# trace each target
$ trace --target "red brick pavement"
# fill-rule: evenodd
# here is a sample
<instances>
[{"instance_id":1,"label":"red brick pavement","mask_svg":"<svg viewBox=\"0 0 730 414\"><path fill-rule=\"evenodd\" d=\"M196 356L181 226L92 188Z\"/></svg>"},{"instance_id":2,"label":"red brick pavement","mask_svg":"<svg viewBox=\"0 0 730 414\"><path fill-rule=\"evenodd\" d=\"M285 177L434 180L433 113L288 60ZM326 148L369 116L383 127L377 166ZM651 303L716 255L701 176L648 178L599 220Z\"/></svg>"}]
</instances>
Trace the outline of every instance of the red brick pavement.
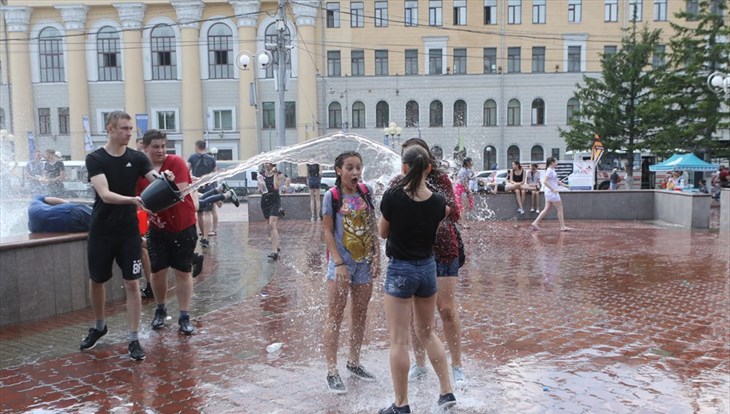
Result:
<instances>
[{"instance_id":1,"label":"red brick pavement","mask_svg":"<svg viewBox=\"0 0 730 414\"><path fill-rule=\"evenodd\" d=\"M730 370L728 244L717 232L670 228L651 223L607 222L570 222L577 230L560 234L555 223L546 222L544 232L531 233L522 222L473 222L464 233L470 259L463 269L458 292L462 318L464 360L470 386L457 392L457 413L727 413L730 406ZM264 224L223 223L207 255L205 271L196 281L193 315L197 333L190 338L177 335L174 324L158 333L148 329L153 303L145 303L142 338L148 357L138 364L127 357L122 302L110 306L110 332L93 351L78 352L78 343L93 316L87 310L1 331L0 337L3 359L0 374L0 412L87 413L104 412L125 413L373 413L392 402L381 282L377 283L370 309L362 363L379 377L376 383L362 383L347 377L348 395L336 396L325 392L321 331L324 312L323 240L319 223L283 221L280 227L283 239L282 259L276 263L266 261L267 235ZM415 413L430 412L435 406L437 384L432 371L426 380L411 387L410 401ZM273 342L285 343L280 351L269 355L264 347ZM347 327L344 323L340 349L346 350ZM345 353L340 353L340 366L343 372Z\"/></svg>"}]
</instances>

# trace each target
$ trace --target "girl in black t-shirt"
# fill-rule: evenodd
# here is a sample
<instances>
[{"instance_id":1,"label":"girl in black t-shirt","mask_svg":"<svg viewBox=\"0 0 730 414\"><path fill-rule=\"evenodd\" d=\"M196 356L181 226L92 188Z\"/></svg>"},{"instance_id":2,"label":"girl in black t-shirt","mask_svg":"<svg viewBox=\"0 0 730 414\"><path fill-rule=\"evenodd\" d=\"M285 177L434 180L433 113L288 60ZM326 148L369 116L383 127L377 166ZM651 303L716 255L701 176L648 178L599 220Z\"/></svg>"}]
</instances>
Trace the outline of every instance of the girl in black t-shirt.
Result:
<instances>
[{"instance_id":1,"label":"girl in black t-shirt","mask_svg":"<svg viewBox=\"0 0 730 414\"><path fill-rule=\"evenodd\" d=\"M382 238L387 238L386 253L389 259L386 275L384 304L390 339L390 361L395 397L395 402L389 407L380 410L379 414L400 413L410 413L408 402L408 373L409 365L408 344L410 315L413 308L415 330L425 349L439 379L440 389L438 404L442 409L455 405L456 401L452 391L444 347L434 330L437 286L436 267L433 251L437 228L449 211L444 196L433 192L426 186L426 179L432 168L428 152L420 146L412 146L405 149L402 156L404 177L393 187L385 192L380 205L382 215L379 225L379 232Z\"/></svg>"}]
</instances>

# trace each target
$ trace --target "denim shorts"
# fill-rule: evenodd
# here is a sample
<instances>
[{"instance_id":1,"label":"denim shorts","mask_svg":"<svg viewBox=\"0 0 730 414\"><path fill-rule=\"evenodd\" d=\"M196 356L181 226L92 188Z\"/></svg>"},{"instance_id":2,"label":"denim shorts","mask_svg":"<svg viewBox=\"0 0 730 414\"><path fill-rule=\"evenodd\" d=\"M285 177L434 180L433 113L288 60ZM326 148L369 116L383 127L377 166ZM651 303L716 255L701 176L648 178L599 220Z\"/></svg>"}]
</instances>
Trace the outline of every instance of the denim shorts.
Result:
<instances>
[{"instance_id":1,"label":"denim shorts","mask_svg":"<svg viewBox=\"0 0 730 414\"><path fill-rule=\"evenodd\" d=\"M385 284L385 293L400 298L409 298L413 296L424 297L429 297L437 293L436 267L435 258L431 257L426 259L410 260L402 260L391 258L387 268Z\"/></svg>"},{"instance_id":2,"label":"denim shorts","mask_svg":"<svg viewBox=\"0 0 730 414\"><path fill-rule=\"evenodd\" d=\"M372 277L371 264L368 262L356 262L351 264L346 264L350 278L350 282L354 285L360 285L370 283L372 282ZM328 280L336 280L336 270L334 261L330 260L328 263L326 278Z\"/></svg>"},{"instance_id":3,"label":"denim shorts","mask_svg":"<svg viewBox=\"0 0 730 414\"><path fill-rule=\"evenodd\" d=\"M449 262L436 262L437 276L440 277L450 276L454 277L459 275L459 259L458 257Z\"/></svg>"}]
</instances>

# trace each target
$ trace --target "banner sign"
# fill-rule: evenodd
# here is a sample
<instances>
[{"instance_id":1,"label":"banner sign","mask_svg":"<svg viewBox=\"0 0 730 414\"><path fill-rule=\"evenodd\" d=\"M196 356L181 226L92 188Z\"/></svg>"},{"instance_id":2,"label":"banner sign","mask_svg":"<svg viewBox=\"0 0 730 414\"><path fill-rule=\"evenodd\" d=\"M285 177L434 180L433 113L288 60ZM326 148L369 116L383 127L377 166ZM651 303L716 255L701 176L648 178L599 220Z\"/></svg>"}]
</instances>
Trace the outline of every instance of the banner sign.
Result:
<instances>
[{"instance_id":1,"label":"banner sign","mask_svg":"<svg viewBox=\"0 0 730 414\"><path fill-rule=\"evenodd\" d=\"M90 152L94 150L94 147L90 132L90 128L89 117L86 115L82 115L82 122L84 134L85 151Z\"/></svg>"},{"instance_id":2,"label":"banner sign","mask_svg":"<svg viewBox=\"0 0 730 414\"><path fill-rule=\"evenodd\" d=\"M148 129L148 114L136 114L137 137L137 138L141 138Z\"/></svg>"},{"instance_id":3,"label":"banner sign","mask_svg":"<svg viewBox=\"0 0 730 414\"><path fill-rule=\"evenodd\" d=\"M593 190L595 175L595 163L591 160L574 160L573 167L573 173L570 175L568 184L571 190Z\"/></svg>"}]
</instances>

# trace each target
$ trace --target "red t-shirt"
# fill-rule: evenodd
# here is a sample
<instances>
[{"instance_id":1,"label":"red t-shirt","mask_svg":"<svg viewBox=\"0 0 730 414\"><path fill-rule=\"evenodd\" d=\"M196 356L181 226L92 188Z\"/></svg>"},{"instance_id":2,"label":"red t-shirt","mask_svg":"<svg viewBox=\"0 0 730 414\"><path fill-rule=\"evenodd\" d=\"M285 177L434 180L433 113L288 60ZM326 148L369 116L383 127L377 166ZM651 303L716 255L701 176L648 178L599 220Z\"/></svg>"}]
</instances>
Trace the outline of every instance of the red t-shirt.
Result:
<instances>
[{"instance_id":1,"label":"red t-shirt","mask_svg":"<svg viewBox=\"0 0 730 414\"><path fill-rule=\"evenodd\" d=\"M166 232L177 233L188 228L196 223L196 212L193 201L188 193L183 201L171 207L156 214L151 214L149 217L150 226ZM191 176L186 163L182 158L176 155L167 155L159 171L169 170L174 174L176 182L183 182L192 183ZM150 183L144 178L139 178L136 187L138 196Z\"/></svg>"}]
</instances>

